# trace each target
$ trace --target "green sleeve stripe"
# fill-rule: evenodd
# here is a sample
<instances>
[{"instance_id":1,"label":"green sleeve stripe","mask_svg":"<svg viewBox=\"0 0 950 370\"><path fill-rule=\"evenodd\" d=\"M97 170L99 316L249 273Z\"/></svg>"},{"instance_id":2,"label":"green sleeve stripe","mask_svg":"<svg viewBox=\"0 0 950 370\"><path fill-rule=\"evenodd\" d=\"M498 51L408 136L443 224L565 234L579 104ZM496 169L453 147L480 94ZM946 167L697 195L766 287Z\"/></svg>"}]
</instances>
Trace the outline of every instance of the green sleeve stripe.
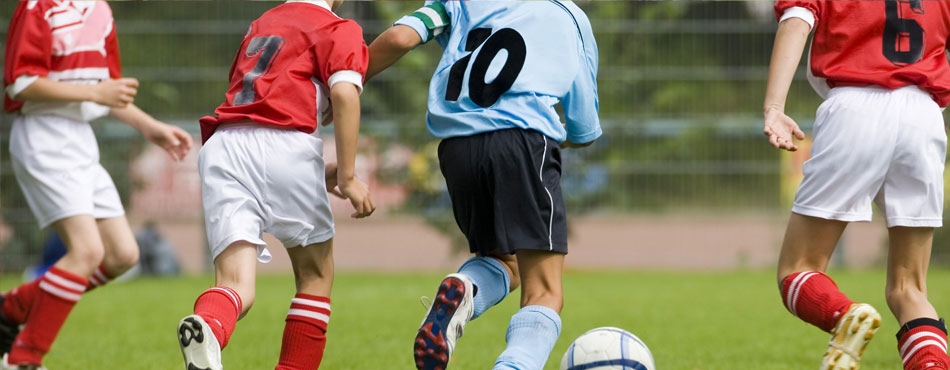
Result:
<instances>
[{"instance_id":1,"label":"green sleeve stripe","mask_svg":"<svg viewBox=\"0 0 950 370\"><path fill-rule=\"evenodd\" d=\"M441 30L449 25L449 20L444 5L440 2L435 2L418 10L410 15L419 19L424 23L429 32L429 37L425 42L430 41L435 36L439 34Z\"/></svg>"}]
</instances>

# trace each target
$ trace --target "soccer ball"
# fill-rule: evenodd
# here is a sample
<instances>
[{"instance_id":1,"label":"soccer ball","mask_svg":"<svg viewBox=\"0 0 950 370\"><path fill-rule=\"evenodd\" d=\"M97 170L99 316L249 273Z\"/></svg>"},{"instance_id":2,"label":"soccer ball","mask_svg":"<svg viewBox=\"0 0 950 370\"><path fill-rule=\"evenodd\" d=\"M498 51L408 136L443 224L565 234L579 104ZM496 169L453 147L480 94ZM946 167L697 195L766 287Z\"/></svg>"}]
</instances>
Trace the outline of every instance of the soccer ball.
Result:
<instances>
[{"instance_id":1,"label":"soccer ball","mask_svg":"<svg viewBox=\"0 0 950 370\"><path fill-rule=\"evenodd\" d=\"M572 343L564 355L560 366L560 370L655 370L652 354L646 345L635 335L622 329L610 327L603 327L590 330L579 337Z\"/></svg>"}]
</instances>

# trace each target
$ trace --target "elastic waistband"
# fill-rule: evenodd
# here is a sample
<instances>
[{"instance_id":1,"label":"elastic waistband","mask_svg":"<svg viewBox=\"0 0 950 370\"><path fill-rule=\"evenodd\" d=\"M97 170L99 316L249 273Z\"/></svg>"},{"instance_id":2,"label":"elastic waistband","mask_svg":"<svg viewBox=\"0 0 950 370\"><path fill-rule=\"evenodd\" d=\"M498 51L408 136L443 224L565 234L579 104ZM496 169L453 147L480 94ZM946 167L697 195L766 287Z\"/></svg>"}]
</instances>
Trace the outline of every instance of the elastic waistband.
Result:
<instances>
[{"instance_id":1,"label":"elastic waistband","mask_svg":"<svg viewBox=\"0 0 950 370\"><path fill-rule=\"evenodd\" d=\"M843 93L855 91L861 91L870 93L891 94L915 94L920 95L932 100L933 99L931 93L915 85L910 85L894 89L887 88L877 85L869 85L867 86L840 86L833 88L829 91L829 97L833 95Z\"/></svg>"}]
</instances>

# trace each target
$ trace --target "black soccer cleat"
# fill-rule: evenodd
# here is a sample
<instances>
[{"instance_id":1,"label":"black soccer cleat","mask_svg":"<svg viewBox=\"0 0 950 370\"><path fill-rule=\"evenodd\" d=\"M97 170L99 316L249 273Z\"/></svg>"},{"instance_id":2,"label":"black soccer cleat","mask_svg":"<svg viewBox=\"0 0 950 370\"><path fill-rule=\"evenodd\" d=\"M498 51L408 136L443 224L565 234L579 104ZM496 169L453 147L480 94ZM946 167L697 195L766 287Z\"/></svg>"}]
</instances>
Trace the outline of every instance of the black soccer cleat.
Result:
<instances>
[{"instance_id":1,"label":"black soccer cleat","mask_svg":"<svg viewBox=\"0 0 950 370\"><path fill-rule=\"evenodd\" d=\"M11 351L14 342L21 330L20 325L11 321L4 316L1 309L0 312L0 357ZM5 295L0 295L0 306L1 308L5 299Z\"/></svg>"}]
</instances>

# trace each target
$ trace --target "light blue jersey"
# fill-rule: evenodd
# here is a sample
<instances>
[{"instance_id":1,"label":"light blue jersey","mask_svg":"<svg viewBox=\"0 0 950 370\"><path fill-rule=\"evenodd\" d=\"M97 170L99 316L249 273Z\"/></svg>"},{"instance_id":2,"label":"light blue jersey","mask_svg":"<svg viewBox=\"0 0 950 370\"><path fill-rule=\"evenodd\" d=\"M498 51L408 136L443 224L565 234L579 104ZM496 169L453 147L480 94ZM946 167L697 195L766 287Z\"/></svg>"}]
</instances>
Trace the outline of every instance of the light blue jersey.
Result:
<instances>
[{"instance_id":1,"label":"light blue jersey","mask_svg":"<svg viewBox=\"0 0 950 370\"><path fill-rule=\"evenodd\" d=\"M444 53L430 84L428 105L427 124L431 134L440 138L467 136L491 131L515 128L535 130L559 142L587 143L597 139L602 133L599 121L597 87L598 51L589 20L580 8L570 1L552 1L443 0L426 2L425 7L395 22L415 29L425 43L434 39L442 46ZM563 125L554 106L560 102L567 122Z\"/></svg>"}]
</instances>

